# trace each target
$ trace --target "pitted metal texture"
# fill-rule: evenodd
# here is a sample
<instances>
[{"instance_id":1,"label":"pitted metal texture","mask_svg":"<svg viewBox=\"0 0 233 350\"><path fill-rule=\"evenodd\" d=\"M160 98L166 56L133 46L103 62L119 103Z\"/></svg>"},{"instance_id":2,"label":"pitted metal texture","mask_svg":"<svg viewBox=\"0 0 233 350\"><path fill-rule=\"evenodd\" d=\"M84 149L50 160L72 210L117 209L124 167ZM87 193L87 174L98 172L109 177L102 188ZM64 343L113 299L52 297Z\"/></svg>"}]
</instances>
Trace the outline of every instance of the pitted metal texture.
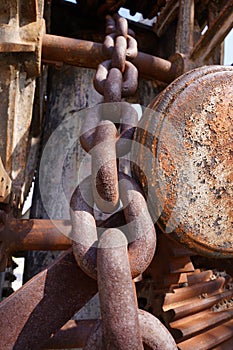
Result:
<instances>
[{"instance_id":1,"label":"pitted metal texture","mask_svg":"<svg viewBox=\"0 0 233 350\"><path fill-rule=\"evenodd\" d=\"M162 230L198 253L219 257L233 257L233 244L232 227L233 223L232 202L233 198L232 175L232 152L233 146L232 131L233 111L232 107L233 101L232 79L233 71L231 67L212 66L200 68L187 73L175 81L166 89L150 105L137 129L135 139L139 148L134 147L133 155L142 170L148 177L147 179L141 175L136 167L133 168L134 176L140 179L143 187L149 194L148 200L152 214ZM146 151L149 147L150 155L146 157Z\"/></svg>"}]
</instances>

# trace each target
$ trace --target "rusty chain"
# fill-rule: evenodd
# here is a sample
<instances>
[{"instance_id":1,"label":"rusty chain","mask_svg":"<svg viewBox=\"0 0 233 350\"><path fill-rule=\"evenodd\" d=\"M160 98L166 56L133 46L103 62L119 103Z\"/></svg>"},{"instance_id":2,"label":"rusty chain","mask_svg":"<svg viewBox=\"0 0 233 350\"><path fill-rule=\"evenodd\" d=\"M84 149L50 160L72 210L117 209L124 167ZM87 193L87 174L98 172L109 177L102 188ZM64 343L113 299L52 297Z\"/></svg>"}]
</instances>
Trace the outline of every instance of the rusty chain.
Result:
<instances>
[{"instance_id":1,"label":"rusty chain","mask_svg":"<svg viewBox=\"0 0 233 350\"><path fill-rule=\"evenodd\" d=\"M117 159L126 154L130 151L131 141L137 122L137 112L126 102L121 102L122 98L134 94L137 88L138 71L133 64L125 59L131 59L137 55L137 44L133 33L128 34L128 21L116 14L106 18L106 36L103 49L110 59L99 65L94 80L95 89L104 96L104 103L89 110L82 126L80 141L85 151L91 153L92 165L92 175L83 180L74 192L70 201L72 226L73 252L78 264L90 277L97 279L100 298L102 321L97 321L95 330L85 346L85 350L96 349L113 349L120 350L143 349L143 343L147 344L151 349L176 349L175 343L169 332L160 323L156 318L138 309L133 279L143 273L149 265L154 255L156 244L156 232L143 195L138 185L134 179L118 170L118 164ZM126 224L118 228L105 229L97 227L94 215L94 204L103 212L112 214L118 207L121 200Z\"/></svg>"}]
</instances>

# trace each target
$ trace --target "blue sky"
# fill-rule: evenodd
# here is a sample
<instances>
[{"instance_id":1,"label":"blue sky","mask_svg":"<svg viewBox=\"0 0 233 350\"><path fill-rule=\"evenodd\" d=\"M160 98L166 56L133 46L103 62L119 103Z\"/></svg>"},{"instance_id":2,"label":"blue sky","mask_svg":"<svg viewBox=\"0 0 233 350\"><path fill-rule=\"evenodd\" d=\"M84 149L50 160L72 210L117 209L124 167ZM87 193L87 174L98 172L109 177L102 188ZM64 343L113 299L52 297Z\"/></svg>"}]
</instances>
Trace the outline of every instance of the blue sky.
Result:
<instances>
[{"instance_id":1,"label":"blue sky","mask_svg":"<svg viewBox=\"0 0 233 350\"><path fill-rule=\"evenodd\" d=\"M230 33L228 35L225 40L224 57L224 64L227 65L231 65L233 62L233 28Z\"/></svg>"}]
</instances>

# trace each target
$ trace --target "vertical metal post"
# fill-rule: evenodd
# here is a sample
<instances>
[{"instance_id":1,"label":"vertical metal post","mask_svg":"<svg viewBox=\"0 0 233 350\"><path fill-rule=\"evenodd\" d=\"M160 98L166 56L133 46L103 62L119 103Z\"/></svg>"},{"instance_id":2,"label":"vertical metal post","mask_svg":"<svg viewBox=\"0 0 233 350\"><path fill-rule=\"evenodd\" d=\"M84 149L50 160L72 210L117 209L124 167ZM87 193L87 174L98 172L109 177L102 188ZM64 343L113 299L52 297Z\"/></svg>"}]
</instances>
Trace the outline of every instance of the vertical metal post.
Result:
<instances>
[{"instance_id":1,"label":"vertical metal post","mask_svg":"<svg viewBox=\"0 0 233 350\"><path fill-rule=\"evenodd\" d=\"M132 280L127 249L127 240L123 233L117 229L107 229L102 235L99 242L99 247L97 255L98 285L100 297L103 331L103 339L104 349L119 350L133 350L131 349L143 350L142 342L139 325L136 296Z\"/></svg>"}]
</instances>

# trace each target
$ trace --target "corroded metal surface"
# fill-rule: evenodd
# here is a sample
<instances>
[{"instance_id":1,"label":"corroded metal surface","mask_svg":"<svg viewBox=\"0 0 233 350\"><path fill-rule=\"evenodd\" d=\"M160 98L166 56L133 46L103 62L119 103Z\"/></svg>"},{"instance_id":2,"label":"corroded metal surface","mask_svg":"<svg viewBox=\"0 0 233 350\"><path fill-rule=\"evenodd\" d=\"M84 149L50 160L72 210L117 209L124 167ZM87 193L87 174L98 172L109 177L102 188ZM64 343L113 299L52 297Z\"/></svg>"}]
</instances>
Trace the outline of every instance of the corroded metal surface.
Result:
<instances>
[{"instance_id":1,"label":"corroded metal surface","mask_svg":"<svg viewBox=\"0 0 233 350\"><path fill-rule=\"evenodd\" d=\"M227 340L232 338L233 326L232 328L233 310L233 306L232 302L233 292L231 280L230 276L224 272L213 270L206 270L202 271L194 268L188 255L188 251L179 244L170 240L166 236L162 235L158 237L158 247L156 256L148 270L144 273L145 281L137 282L137 288L139 303L141 299L145 300L145 309L150 311L162 320L175 339L179 349L193 349L198 343L198 349L209 350L218 345L220 349L224 349L223 343ZM215 333L217 338L212 337Z\"/></svg>"},{"instance_id":2,"label":"corroded metal surface","mask_svg":"<svg viewBox=\"0 0 233 350\"><path fill-rule=\"evenodd\" d=\"M133 179L126 175L120 173L120 191L121 197L124 207L124 214L126 221L126 225L121 225L126 231L129 244L128 250L132 276L135 278L145 270L149 266L154 254L156 246L156 235L152 220L147 209L145 200L136 183ZM96 265L97 253L97 244L98 240L96 224L93 214L93 197L90 191L90 178L86 178L75 191L71 200L71 210L72 232L70 236L73 241L73 252L80 267L90 276L96 279L97 273ZM115 221L110 217L102 227L112 227L112 224L121 224L117 216ZM108 221L110 222L110 226L108 226Z\"/></svg>"},{"instance_id":3,"label":"corroded metal surface","mask_svg":"<svg viewBox=\"0 0 233 350\"><path fill-rule=\"evenodd\" d=\"M86 350L101 349L102 345L102 329L101 320L80 320L78 321L70 320L44 345L44 349L59 349L80 347L84 347ZM150 314L142 310L138 311L139 320L143 343L150 349L158 350L173 350L177 349L174 341L167 330L162 324L162 323Z\"/></svg>"},{"instance_id":4,"label":"corroded metal surface","mask_svg":"<svg viewBox=\"0 0 233 350\"><path fill-rule=\"evenodd\" d=\"M116 150L115 143L116 145L117 130L115 124L108 120L104 120L99 122L95 132L94 147L91 151L92 161L92 186L93 196L96 204L100 210L107 213L114 212L117 208L119 204L118 177L117 173Z\"/></svg>"},{"instance_id":5,"label":"corroded metal surface","mask_svg":"<svg viewBox=\"0 0 233 350\"><path fill-rule=\"evenodd\" d=\"M61 62L72 65L91 68L96 68L100 62L107 58L103 53L103 44L82 40L68 38L45 34L43 38L43 43L42 58L45 63L50 63L55 64ZM167 60L147 54L139 51L138 54L131 62L138 68L142 75L150 79L157 79L166 82L170 82L172 81L183 72L182 66L176 64L176 62L171 62ZM90 55L92 58L90 61Z\"/></svg>"},{"instance_id":6,"label":"corroded metal surface","mask_svg":"<svg viewBox=\"0 0 233 350\"><path fill-rule=\"evenodd\" d=\"M73 252L75 256L77 262L82 269L91 277L96 279L97 277L96 263L97 255L97 239L98 241L97 230L95 220L93 213L93 208L94 202L92 192L90 191L91 187L91 181L90 177L82 182L75 191L72 196L70 205L71 207L71 212L72 232L71 237L73 241Z\"/></svg>"},{"instance_id":7,"label":"corroded metal surface","mask_svg":"<svg viewBox=\"0 0 233 350\"><path fill-rule=\"evenodd\" d=\"M149 313L139 309L138 312L139 323L140 327L143 344L145 349L156 350L176 350L177 348L174 340L164 325L157 319ZM89 338L84 349L89 350L95 349L96 350L103 350L102 333L102 325L100 319L96 323L96 327L93 328L93 333Z\"/></svg>"},{"instance_id":8,"label":"corroded metal surface","mask_svg":"<svg viewBox=\"0 0 233 350\"><path fill-rule=\"evenodd\" d=\"M134 349L143 350L138 317L136 296L133 283L131 276L130 266L128 257L127 246L128 242L124 234L119 229L107 229L102 235L99 241L97 257L98 281L98 287L100 298L103 334L103 343L105 349L114 349L119 350Z\"/></svg>"},{"instance_id":9,"label":"corroded metal surface","mask_svg":"<svg viewBox=\"0 0 233 350\"><path fill-rule=\"evenodd\" d=\"M205 337L204 338L202 334L195 336L188 340L182 342L178 345L180 350L189 350L193 348L198 344L198 350L204 350L208 349L219 350L228 350L232 349L233 339L233 320L231 320L213 329L209 330L205 333Z\"/></svg>"},{"instance_id":10,"label":"corroded metal surface","mask_svg":"<svg viewBox=\"0 0 233 350\"><path fill-rule=\"evenodd\" d=\"M134 278L143 273L150 264L154 255L156 247L156 232L147 207L145 199L141 192L140 188L134 180L125 174L120 173L119 176L120 197L122 201L124 214L127 223L126 230L129 244L128 249L131 272Z\"/></svg>"},{"instance_id":11,"label":"corroded metal surface","mask_svg":"<svg viewBox=\"0 0 233 350\"><path fill-rule=\"evenodd\" d=\"M91 123L91 131L87 127L87 123L83 126L85 137L81 139L87 149L93 144L94 148L90 150L92 158L92 176L82 181L74 192L70 201L72 228L73 250L77 262L84 271L93 278L97 277L102 320L102 341L99 332L99 324L88 340L85 349L133 349L143 349L142 336L139 324L136 295L132 279L141 275L151 262L155 251L156 243L156 235L153 223L148 212L145 200L136 182L129 176L119 172L117 168L116 155L116 149L117 129L123 118L119 112L120 120L116 119L114 124L112 120L116 103L118 107L121 97L135 92L137 84L137 79L131 79L134 84L124 84L124 70L127 77L126 46L123 53L119 49L117 38L122 38L125 42L127 33L127 22L117 15L114 21L110 21L111 26L116 24L116 36L112 59L99 66L96 76L95 85L102 88L99 92L104 95L104 102L113 102L111 112L105 116L105 120L99 121L98 114ZM119 197L114 194L118 191L118 185L126 223L123 227L101 230L97 228L94 213L94 202L102 211L111 212L116 206ZM176 348L175 343L171 336L166 334L163 347L172 340L172 349ZM105 200L106 204L102 204L98 198L97 194ZM103 67L106 74L99 76L98 74ZM156 329L154 336L155 340L160 330ZM150 344L157 345L156 340ZM92 178L92 189L89 187ZM107 21L107 29L111 30ZM95 153L93 150L98 147ZM113 186L117 191L112 190Z\"/></svg>"},{"instance_id":12,"label":"corroded metal surface","mask_svg":"<svg viewBox=\"0 0 233 350\"><path fill-rule=\"evenodd\" d=\"M53 264L30 280L20 289L8 298L1 302L0 307L1 328L0 329L0 348L7 350L16 349L20 350L31 349L41 349L44 343L70 319L97 291L97 287L96 282L85 275L78 267L73 257L72 253L68 251L62 256L56 260Z\"/></svg>"},{"instance_id":13,"label":"corroded metal surface","mask_svg":"<svg viewBox=\"0 0 233 350\"><path fill-rule=\"evenodd\" d=\"M140 142L150 149L156 164L151 166L150 159L142 155L142 164L149 162L143 170L146 175L150 172L149 183L134 169L148 193L150 204L154 207L154 198L159 207L157 211L151 210L159 220L160 227L190 248L205 254L232 256L231 220L232 192L229 186L232 180L231 160L232 150L228 127L232 124L232 94L225 80L232 80L232 69L208 68L202 71L188 74L169 87L151 106L157 109L156 121L150 119L154 115L149 113L149 120L157 132L138 131ZM105 348L142 348L140 333L146 346L152 349L177 349L171 334L153 316L139 311L139 325L134 291L130 273L135 277L146 269L150 263L155 250L156 236L144 199L136 184L122 173L119 177L120 196L123 203L129 244L127 257L126 240L124 246L124 260L116 249L100 247L98 258L98 278L103 315L103 328ZM39 275L0 306L3 320L7 308L11 318L4 319L4 331L10 334L11 339L2 336L3 348L36 349L69 318L76 307L80 307L96 290L96 283L89 281L73 263L72 255L67 254L45 272ZM232 337L232 307L217 313L210 309L219 301L232 298L232 290L224 290L227 278L221 276L212 281L212 271L195 271L187 253L181 250L175 259L163 262L172 274L167 275L166 285L173 293L157 291L164 299L163 317L182 349L189 348L190 344L184 342L204 330L204 336L195 339L201 341L213 334L206 332L212 326L218 335L218 342L206 341L205 349L224 343L227 348ZM181 1L177 37L181 42L179 51L186 55L186 68L198 64L211 54L216 43L220 43L232 25L232 0L212 25L202 38L193 49L190 60L190 51L193 46L194 16L194 0ZM78 262L86 270L90 271L89 275L96 278L96 243L98 239L96 225L93 215L93 198L87 204L78 187L71 202L74 211L72 235L78 234L78 240L72 245ZM126 35L125 20L120 19L121 25L117 30L120 37L114 38L118 54L113 50L112 64L114 68L108 73L109 63L102 80L109 80L105 86L104 98L108 101L118 101L122 97L135 92L131 85L137 78L131 79L130 63L124 63L125 56L133 55L123 39ZM41 7L37 14L37 1L32 1L30 10L22 2L18 2L20 11L26 15L17 30L9 30L11 42L1 43L0 49L36 53L31 61L24 58L23 67L28 76L16 78L18 86L30 84L39 70L40 59L41 27L37 28L40 33L39 42L18 42L17 35L27 36L27 20L31 22L41 16ZM144 54L138 54L134 59L134 63L146 75L169 82L182 71L184 61L182 55L173 56L170 62ZM102 54L97 43L93 52L94 61L90 60L91 46L72 39L66 39L64 52L56 52L61 61L84 65L94 65ZM163 1L134 3L130 1L106 1L96 10L100 16L125 4L133 11L139 10L146 16L159 15L163 7L174 5L175 10L168 21L177 19L177 3ZM69 246L70 240L59 238L54 230L51 239L47 241L49 225L40 232L40 225L33 230L38 236L31 238L25 225L21 233L21 240L12 245L4 236L9 251L21 244L30 247ZM102 348L101 322L97 320L96 326L86 345L86 349ZM25 184L20 173L14 189L17 204L23 202ZM34 84L24 101L31 109ZM101 236L100 243L105 243L116 229L112 229ZM67 44L81 44L65 57ZM99 183L99 188L108 187L112 166L104 182ZM116 155L117 138L114 134L112 139L113 159ZM20 166L26 162L18 148L13 156L20 157ZM212 28L219 23L222 28L216 37ZM25 135L23 150L26 143L30 122L29 117ZM84 328L84 337L81 342L90 335L90 329ZM125 66L127 71L123 80L118 79ZM96 132L94 146L103 136ZM113 184L118 187L116 165ZM208 301L200 300L200 292L208 296ZM19 301L20 307L19 315L13 313ZM17 323L12 335L10 329L13 321ZM220 337L225 324L229 331ZM75 291L70 280L76 277ZM9 11L9 1L1 7ZM50 59L55 53L49 49L47 53ZM26 97L17 91L13 97ZM13 119L18 129L23 125ZM131 46L132 42L128 36L127 44ZM112 32L110 19L108 33ZM44 322L43 313L49 314ZM24 233L28 235L25 243L23 237ZM55 274L65 274L58 279ZM14 92L15 86L11 84L10 89ZM19 169L13 169L17 177ZM215 327L221 322L222 329ZM127 339L128 334L137 336ZM13 104L9 111L13 115ZM121 132L129 130L123 126ZM93 6L92 1L85 6ZM151 189L156 192L151 197ZM52 308L52 316L47 310ZM207 0L203 7L209 6ZM126 327L130 332L124 334ZM13 15L16 8L12 5ZM20 73L17 65L16 74ZM85 56L77 57L77 53Z\"/></svg>"},{"instance_id":14,"label":"corroded metal surface","mask_svg":"<svg viewBox=\"0 0 233 350\"><path fill-rule=\"evenodd\" d=\"M11 254L18 251L41 250L65 250L71 247L72 242L69 238L61 233L57 227L64 228L71 228L71 223L67 220L57 222L57 226L55 226L51 220L33 219L26 220L14 219L7 219L3 228L0 232L1 252L1 257L3 261L0 262L0 269L4 270L5 266L4 261L5 261L4 256L7 259Z\"/></svg>"},{"instance_id":15,"label":"corroded metal surface","mask_svg":"<svg viewBox=\"0 0 233 350\"><path fill-rule=\"evenodd\" d=\"M53 221L45 219L10 219L5 221L4 227L0 230L1 252L1 256L0 269L5 269L7 258L15 252L19 251L44 250L42 251L52 250L50 251L59 250L68 250L72 245L72 240L60 232L68 231L72 229L70 220L53 220ZM111 227L119 225L125 225L125 221L122 212L119 212L104 221L98 221L98 227Z\"/></svg>"},{"instance_id":16,"label":"corroded metal surface","mask_svg":"<svg viewBox=\"0 0 233 350\"><path fill-rule=\"evenodd\" d=\"M204 254L219 256L233 256L232 217L232 121L233 117L232 110L232 83L233 69L229 67L214 66L198 69L190 72L179 78L172 84L149 106L153 110L146 113L140 124L135 137L139 144L138 148L134 147L133 154L147 178L141 176L135 166L134 175L141 179L142 184L149 194L148 198L151 211L155 219L159 219L158 223L164 232L171 235L191 249ZM150 149L149 156L144 145Z\"/></svg>"},{"instance_id":17,"label":"corroded metal surface","mask_svg":"<svg viewBox=\"0 0 233 350\"><path fill-rule=\"evenodd\" d=\"M35 0L30 2L14 1L7 0L1 2L0 7L1 16L0 21L0 75L1 79L0 94L1 103L0 156L5 169L12 182L11 196L8 196L6 201L13 203L15 207L21 207L32 179L31 173L35 167L35 163L29 163L29 148L36 149L36 142L31 140L30 129L35 88L36 77L40 75L42 38L45 30L45 23L43 19L43 0ZM5 198L0 197L0 201L6 200ZM1 186L4 186L4 182L1 182Z\"/></svg>"}]
</instances>

